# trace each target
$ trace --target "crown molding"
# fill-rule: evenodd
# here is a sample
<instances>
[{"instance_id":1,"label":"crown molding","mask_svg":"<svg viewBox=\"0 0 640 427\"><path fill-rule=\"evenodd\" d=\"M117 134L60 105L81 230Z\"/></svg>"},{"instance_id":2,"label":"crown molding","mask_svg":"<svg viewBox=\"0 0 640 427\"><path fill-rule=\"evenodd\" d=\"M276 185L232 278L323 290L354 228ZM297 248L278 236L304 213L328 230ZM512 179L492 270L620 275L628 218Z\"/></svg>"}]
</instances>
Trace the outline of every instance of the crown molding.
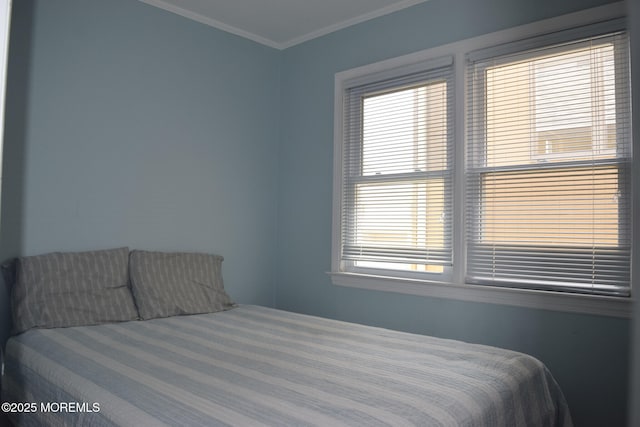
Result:
<instances>
[{"instance_id":1,"label":"crown molding","mask_svg":"<svg viewBox=\"0 0 640 427\"><path fill-rule=\"evenodd\" d=\"M162 0L138 0L144 3L167 11L183 17L221 30L253 41L276 49L282 49L282 45L274 41L235 27L205 16L168 3Z\"/></svg>"},{"instance_id":2,"label":"crown molding","mask_svg":"<svg viewBox=\"0 0 640 427\"><path fill-rule=\"evenodd\" d=\"M428 1L429 0L405 0L380 9L375 10L326 27L289 40L280 44L280 49L285 49L305 42L360 23L393 13L406 8Z\"/></svg>"},{"instance_id":3,"label":"crown molding","mask_svg":"<svg viewBox=\"0 0 640 427\"><path fill-rule=\"evenodd\" d=\"M169 3L163 0L138 0L144 3L167 11L183 17L218 29L253 41L275 49L282 50L354 25L404 9L424 2L429 0L405 0L355 17L311 32L291 39L283 42L278 42L262 36L238 28L200 14Z\"/></svg>"}]
</instances>

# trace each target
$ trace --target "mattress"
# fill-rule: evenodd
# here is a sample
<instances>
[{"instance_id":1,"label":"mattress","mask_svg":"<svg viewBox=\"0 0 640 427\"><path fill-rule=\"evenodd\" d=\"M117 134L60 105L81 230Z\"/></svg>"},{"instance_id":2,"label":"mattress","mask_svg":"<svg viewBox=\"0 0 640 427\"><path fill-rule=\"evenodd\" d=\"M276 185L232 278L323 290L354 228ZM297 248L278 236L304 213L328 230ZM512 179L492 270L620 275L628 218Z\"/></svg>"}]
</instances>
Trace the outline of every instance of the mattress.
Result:
<instances>
[{"instance_id":1,"label":"mattress","mask_svg":"<svg viewBox=\"0 0 640 427\"><path fill-rule=\"evenodd\" d=\"M65 425L98 426L347 426L571 426L571 420L565 400L554 378L539 360L519 352L342 322L255 306L241 306L225 312L90 326L32 330L11 338L7 344L3 399L14 404L11 418L19 426Z\"/></svg>"}]
</instances>

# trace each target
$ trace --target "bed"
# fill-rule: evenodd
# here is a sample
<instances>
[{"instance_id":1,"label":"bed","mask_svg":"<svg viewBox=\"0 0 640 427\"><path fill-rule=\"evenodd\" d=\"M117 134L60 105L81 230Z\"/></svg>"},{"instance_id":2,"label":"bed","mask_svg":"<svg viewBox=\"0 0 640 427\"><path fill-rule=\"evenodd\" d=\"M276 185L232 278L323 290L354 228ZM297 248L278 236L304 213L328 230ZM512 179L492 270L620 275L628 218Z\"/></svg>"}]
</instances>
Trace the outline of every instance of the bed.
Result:
<instances>
[{"instance_id":1,"label":"bed","mask_svg":"<svg viewBox=\"0 0 640 427\"><path fill-rule=\"evenodd\" d=\"M209 313L177 314L153 318L62 327L32 327L10 338L6 348L2 400L15 404L29 404L9 414L12 421L19 426L66 425L89 426L315 426L571 426L571 419L563 394L545 365L531 356L502 349L389 330L250 305L231 304ZM137 303L138 313L144 304Z\"/></svg>"}]
</instances>

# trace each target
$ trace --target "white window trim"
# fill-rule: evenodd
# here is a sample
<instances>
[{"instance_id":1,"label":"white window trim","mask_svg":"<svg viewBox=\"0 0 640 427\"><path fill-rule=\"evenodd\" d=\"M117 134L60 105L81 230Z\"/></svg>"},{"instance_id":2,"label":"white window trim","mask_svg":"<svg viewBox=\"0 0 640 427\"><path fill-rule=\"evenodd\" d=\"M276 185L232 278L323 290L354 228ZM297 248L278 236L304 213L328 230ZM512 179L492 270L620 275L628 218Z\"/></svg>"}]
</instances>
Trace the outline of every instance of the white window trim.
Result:
<instances>
[{"instance_id":1,"label":"white window trim","mask_svg":"<svg viewBox=\"0 0 640 427\"><path fill-rule=\"evenodd\" d=\"M618 317L631 317L633 298L589 295L466 284L464 279L465 253L464 218L464 141L466 133L466 101L465 54L505 43L626 16L626 6L624 2L618 2L509 29L429 49L340 72L335 75L334 110L334 158L332 256L330 278L335 285L365 289L441 298L516 306L576 313L584 313ZM342 197L343 96L347 87L357 80L367 81L380 80L393 75L396 69L414 66L419 67L430 60L451 55L454 57L455 88L455 144L454 215L453 230L460 230L453 235L453 253L454 265L452 282L445 283L405 277L405 278L347 272L343 270L340 257ZM633 250L631 263L633 278L639 264L637 250ZM640 156L635 155L632 170L640 170Z\"/></svg>"}]
</instances>

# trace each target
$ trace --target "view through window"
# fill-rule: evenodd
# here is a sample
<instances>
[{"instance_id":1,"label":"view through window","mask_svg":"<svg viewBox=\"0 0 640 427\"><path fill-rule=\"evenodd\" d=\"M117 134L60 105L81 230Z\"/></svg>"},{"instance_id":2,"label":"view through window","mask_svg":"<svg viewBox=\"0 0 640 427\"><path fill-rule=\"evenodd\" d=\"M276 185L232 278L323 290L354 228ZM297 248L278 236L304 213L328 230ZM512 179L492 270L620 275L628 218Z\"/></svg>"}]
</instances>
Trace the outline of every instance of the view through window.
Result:
<instances>
[{"instance_id":1,"label":"view through window","mask_svg":"<svg viewBox=\"0 0 640 427\"><path fill-rule=\"evenodd\" d=\"M483 120L477 118L472 128L470 198L474 208L469 229L470 238L469 263L471 277L479 281L507 281L545 287L568 287L603 292L618 292L620 284L628 283L628 266L630 217L628 196L630 147L628 129L628 95L624 88L624 47L615 35L491 59L476 67L475 72L482 77L482 91L474 94L483 107Z\"/></svg>"}]
</instances>

